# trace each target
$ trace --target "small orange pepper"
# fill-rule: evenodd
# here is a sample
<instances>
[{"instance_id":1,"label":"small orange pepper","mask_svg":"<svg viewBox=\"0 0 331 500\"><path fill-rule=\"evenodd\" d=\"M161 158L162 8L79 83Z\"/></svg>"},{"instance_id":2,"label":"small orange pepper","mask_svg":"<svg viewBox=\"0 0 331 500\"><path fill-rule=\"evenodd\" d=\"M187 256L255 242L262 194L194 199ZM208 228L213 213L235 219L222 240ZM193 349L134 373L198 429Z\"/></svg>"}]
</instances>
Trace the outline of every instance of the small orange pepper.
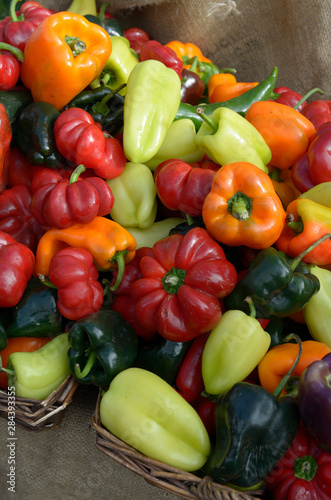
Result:
<instances>
[{"instance_id":1,"label":"small orange pepper","mask_svg":"<svg viewBox=\"0 0 331 500\"><path fill-rule=\"evenodd\" d=\"M216 86L211 94L209 94L209 102L211 103L220 102L224 102L231 99L239 96L258 85L258 82L237 82L233 83L227 83L221 84Z\"/></svg>"},{"instance_id":2,"label":"small orange pepper","mask_svg":"<svg viewBox=\"0 0 331 500\"><path fill-rule=\"evenodd\" d=\"M192 43L183 43L177 40L173 40L164 45L167 47L170 47L183 62L185 67L189 70L191 65L185 66L185 59L191 59L195 57L201 62L205 62L212 63L212 61L204 56L200 48L196 45Z\"/></svg>"},{"instance_id":3,"label":"small orange pepper","mask_svg":"<svg viewBox=\"0 0 331 500\"><path fill-rule=\"evenodd\" d=\"M297 159L307 151L309 144L316 134L315 126L304 116L298 111L286 105L273 101L259 101L252 104L244 117L253 125L257 128L270 148L272 153L270 164L281 169L288 169L294 164Z\"/></svg>"},{"instance_id":4,"label":"small orange pepper","mask_svg":"<svg viewBox=\"0 0 331 500\"><path fill-rule=\"evenodd\" d=\"M275 189L282 202L285 210L289 204L300 196L300 192L294 185L292 181L291 174L290 170L281 170L272 166L268 166L269 171L269 175L273 183Z\"/></svg>"},{"instance_id":5,"label":"small orange pepper","mask_svg":"<svg viewBox=\"0 0 331 500\"><path fill-rule=\"evenodd\" d=\"M211 76L208 81L208 96L211 96L217 86L227 84L232 84L237 83L237 80L234 74L230 73L218 73Z\"/></svg>"},{"instance_id":6,"label":"small orange pepper","mask_svg":"<svg viewBox=\"0 0 331 500\"><path fill-rule=\"evenodd\" d=\"M265 355L258 365L258 373L260 382L263 388L272 393L293 365L298 355L299 349L298 344L288 343L273 346ZM302 353L298 363L293 372L291 377L300 377L305 368L315 361L322 359L327 354L331 352L331 349L324 343L312 340L302 341ZM286 395L288 392L284 389L281 395Z\"/></svg>"}]
</instances>

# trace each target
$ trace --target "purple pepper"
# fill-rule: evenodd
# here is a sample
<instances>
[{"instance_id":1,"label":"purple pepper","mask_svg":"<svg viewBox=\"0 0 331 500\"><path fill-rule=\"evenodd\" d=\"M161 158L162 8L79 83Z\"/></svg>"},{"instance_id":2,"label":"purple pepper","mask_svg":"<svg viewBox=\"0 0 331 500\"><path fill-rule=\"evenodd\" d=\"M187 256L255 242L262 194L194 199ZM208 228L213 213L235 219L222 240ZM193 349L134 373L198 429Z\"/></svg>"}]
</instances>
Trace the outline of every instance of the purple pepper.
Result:
<instances>
[{"instance_id":1,"label":"purple pepper","mask_svg":"<svg viewBox=\"0 0 331 500\"><path fill-rule=\"evenodd\" d=\"M309 433L317 440L320 445L327 453L331 454L331 352L319 360L314 362L305 369L300 378L298 390L298 404L300 416Z\"/></svg>"}]
</instances>

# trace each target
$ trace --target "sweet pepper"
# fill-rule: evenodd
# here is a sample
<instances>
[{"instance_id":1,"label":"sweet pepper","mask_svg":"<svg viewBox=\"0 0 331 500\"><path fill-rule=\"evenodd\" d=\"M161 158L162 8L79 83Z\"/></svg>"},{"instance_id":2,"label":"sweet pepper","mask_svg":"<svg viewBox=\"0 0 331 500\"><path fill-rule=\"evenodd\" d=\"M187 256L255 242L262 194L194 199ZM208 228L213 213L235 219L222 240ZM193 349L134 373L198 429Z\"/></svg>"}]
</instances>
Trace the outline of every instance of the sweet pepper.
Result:
<instances>
[{"instance_id":1,"label":"sweet pepper","mask_svg":"<svg viewBox=\"0 0 331 500\"><path fill-rule=\"evenodd\" d=\"M102 27L90 22L81 15L65 11L61 11L48 17L40 24L29 38L26 44L24 54L24 60L21 66L21 78L24 85L31 90L34 101L45 101L53 105L60 111L71 99L91 83L100 73L107 61L112 49L111 40L108 34Z\"/></svg>"},{"instance_id":2,"label":"sweet pepper","mask_svg":"<svg viewBox=\"0 0 331 500\"><path fill-rule=\"evenodd\" d=\"M124 152L128 160L134 163L144 163L152 158L158 151L177 112L180 101L181 84L180 79L174 70L166 67L163 63L156 60L147 60L139 63L133 68L127 83L126 94L124 106L124 118L123 141Z\"/></svg>"},{"instance_id":3,"label":"sweet pepper","mask_svg":"<svg viewBox=\"0 0 331 500\"><path fill-rule=\"evenodd\" d=\"M10 146L12 138L12 130L8 113L6 107L0 102L0 193L6 189L8 180L9 170L9 164Z\"/></svg>"}]
</instances>

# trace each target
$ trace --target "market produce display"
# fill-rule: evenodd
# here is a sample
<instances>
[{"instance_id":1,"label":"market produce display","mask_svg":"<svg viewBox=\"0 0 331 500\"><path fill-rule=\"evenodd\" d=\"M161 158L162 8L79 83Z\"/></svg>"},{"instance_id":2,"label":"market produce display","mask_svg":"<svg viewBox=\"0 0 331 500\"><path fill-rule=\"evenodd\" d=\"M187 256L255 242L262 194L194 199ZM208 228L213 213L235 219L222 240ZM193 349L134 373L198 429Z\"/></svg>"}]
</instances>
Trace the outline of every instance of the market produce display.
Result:
<instances>
[{"instance_id":1,"label":"market produce display","mask_svg":"<svg viewBox=\"0 0 331 500\"><path fill-rule=\"evenodd\" d=\"M104 5L74 0L67 11L47 9L37 2L12 0L0 24L0 358L0 399L10 394L42 403L69 378L78 384L93 386L99 397L101 426L141 455L239 492L281 500L328 500L331 495L331 339L329 322L331 303L331 163L329 154L331 135L331 105L320 88L310 89L303 96L294 89L277 86L278 67L267 68L265 80L244 82L236 76L238 68L219 68L194 43L171 40L163 45L138 26L125 29Z\"/></svg>"}]
</instances>

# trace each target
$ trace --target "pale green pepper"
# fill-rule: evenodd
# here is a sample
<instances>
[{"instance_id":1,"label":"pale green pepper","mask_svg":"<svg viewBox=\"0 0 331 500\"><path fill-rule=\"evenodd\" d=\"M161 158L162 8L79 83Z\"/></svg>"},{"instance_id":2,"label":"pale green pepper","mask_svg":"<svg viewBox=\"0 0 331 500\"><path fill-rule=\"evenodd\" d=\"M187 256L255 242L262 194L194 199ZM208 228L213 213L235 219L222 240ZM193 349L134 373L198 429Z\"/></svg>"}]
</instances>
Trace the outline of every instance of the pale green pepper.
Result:
<instances>
[{"instance_id":1,"label":"pale green pepper","mask_svg":"<svg viewBox=\"0 0 331 500\"><path fill-rule=\"evenodd\" d=\"M127 159L134 163L144 163L154 157L164 140L169 128L177 113L181 96L181 80L174 70L165 66L162 62L155 60L148 60L137 63L130 74L127 84L124 109L123 148Z\"/></svg>"},{"instance_id":2,"label":"pale green pepper","mask_svg":"<svg viewBox=\"0 0 331 500\"><path fill-rule=\"evenodd\" d=\"M258 320L254 316L249 316L242 311L238 310L228 310L222 316L219 322L211 332L205 345L202 356L202 374L206 392L213 395L219 395L230 389L234 384L242 381L249 375L262 359L268 350L271 342L271 337L261 326Z\"/></svg>"},{"instance_id":3,"label":"pale green pepper","mask_svg":"<svg viewBox=\"0 0 331 500\"><path fill-rule=\"evenodd\" d=\"M72 2L68 8L66 10L73 13L79 14L83 16L88 15L92 15L96 16L97 14L96 0L72 0Z\"/></svg>"},{"instance_id":4,"label":"pale green pepper","mask_svg":"<svg viewBox=\"0 0 331 500\"><path fill-rule=\"evenodd\" d=\"M123 36L111 36L112 50L107 62L99 76L89 84L92 89L102 86L108 87L114 90L127 83L130 74L133 69L139 62L139 58L136 52L131 49L129 40ZM123 96L126 94L126 86L117 92Z\"/></svg>"},{"instance_id":5,"label":"pale green pepper","mask_svg":"<svg viewBox=\"0 0 331 500\"><path fill-rule=\"evenodd\" d=\"M160 163L166 160L174 158L179 159L188 163L199 162L203 157L205 153L198 145L196 139L196 132L194 124L190 119L175 120L170 126L163 142L160 148L154 157L145 163L150 169L154 171Z\"/></svg>"},{"instance_id":6,"label":"pale green pepper","mask_svg":"<svg viewBox=\"0 0 331 500\"><path fill-rule=\"evenodd\" d=\"M67 355L70 346L68 340L68 333L62 333L51 340L39 349L32 352L15 352L10 354L6 368L1 369L7 374L8 380L8 387L15 387L15 396L38 400L43 400L59 387L64 380L70 375L70 370Z\"/></svg>"},{"instance_id":7,"label":"pale green pepper","mask_svg":"<svg viewBox=\"0 0 331 500\"><path fill-rule=\"evenodd\" d=\"M271 150L258 130L240 114L228 108L222 107L215 110L210 116L200 113L205 121L201 126L197 134L197 142L200 148L215 162L222 166L229 163L245 161L253 164L268 173L267 165L271 159Z\"/></svg>"},{"instance_id":8,"label":"pale green pepper","mask_svg":"<svg viewBox=\"0 0 331 500\"><path fill-rule=\"evenodd\" d=\"M303 309L304 320L310 333L314 340L324 343L331 349L331 332L330 328L331 306L331 271L316 265L310 265L310 272L317 277L320 283L320 289L309 301Z\"/></svg>"},{"instance_id":9,"label":"pale green pepper","mask_svg":"<svg viewBox=\"0 0 331 500\"><path fill-rule=\"evenodd\" d=\"M117 437L143 454L151 458L186 471L194 471L199 469L206 463L210 450L210 440L205 427L197 412L176 390L159 376L145 369L132 367L120 372L111 382L109 388L102 397L100 405L100 420L104 427Z\"/></svg>"},{"instance_id":10,"label":"pale green pepper","mask_svg":"<svg viewBox=\"0 0 331 500\"><path fill-rule=\"evenodd\" d=\"M155 222L147 228L131 227L127 227L123 226L134 238L136 242L136 249L144 247L151 247L159 240L168 236L171 229L175 228L177 225L185 222L185 219L172 217Z\"/></svg>"},{"instance_id":11,"label":"pale green pepper","mask_svg":"<svg viewBox=\"0 0 331 500\"><path fill-rule=\"evenodd\" d=\"M146 228L152 225L155 219L157 210L156 191L156 187L151 170L144 164L128 162L120 175L112 179L106 181L113 193L114 197L114 204L110 214L113 220L122 226Z\"/></svg>"}]
</instances>

